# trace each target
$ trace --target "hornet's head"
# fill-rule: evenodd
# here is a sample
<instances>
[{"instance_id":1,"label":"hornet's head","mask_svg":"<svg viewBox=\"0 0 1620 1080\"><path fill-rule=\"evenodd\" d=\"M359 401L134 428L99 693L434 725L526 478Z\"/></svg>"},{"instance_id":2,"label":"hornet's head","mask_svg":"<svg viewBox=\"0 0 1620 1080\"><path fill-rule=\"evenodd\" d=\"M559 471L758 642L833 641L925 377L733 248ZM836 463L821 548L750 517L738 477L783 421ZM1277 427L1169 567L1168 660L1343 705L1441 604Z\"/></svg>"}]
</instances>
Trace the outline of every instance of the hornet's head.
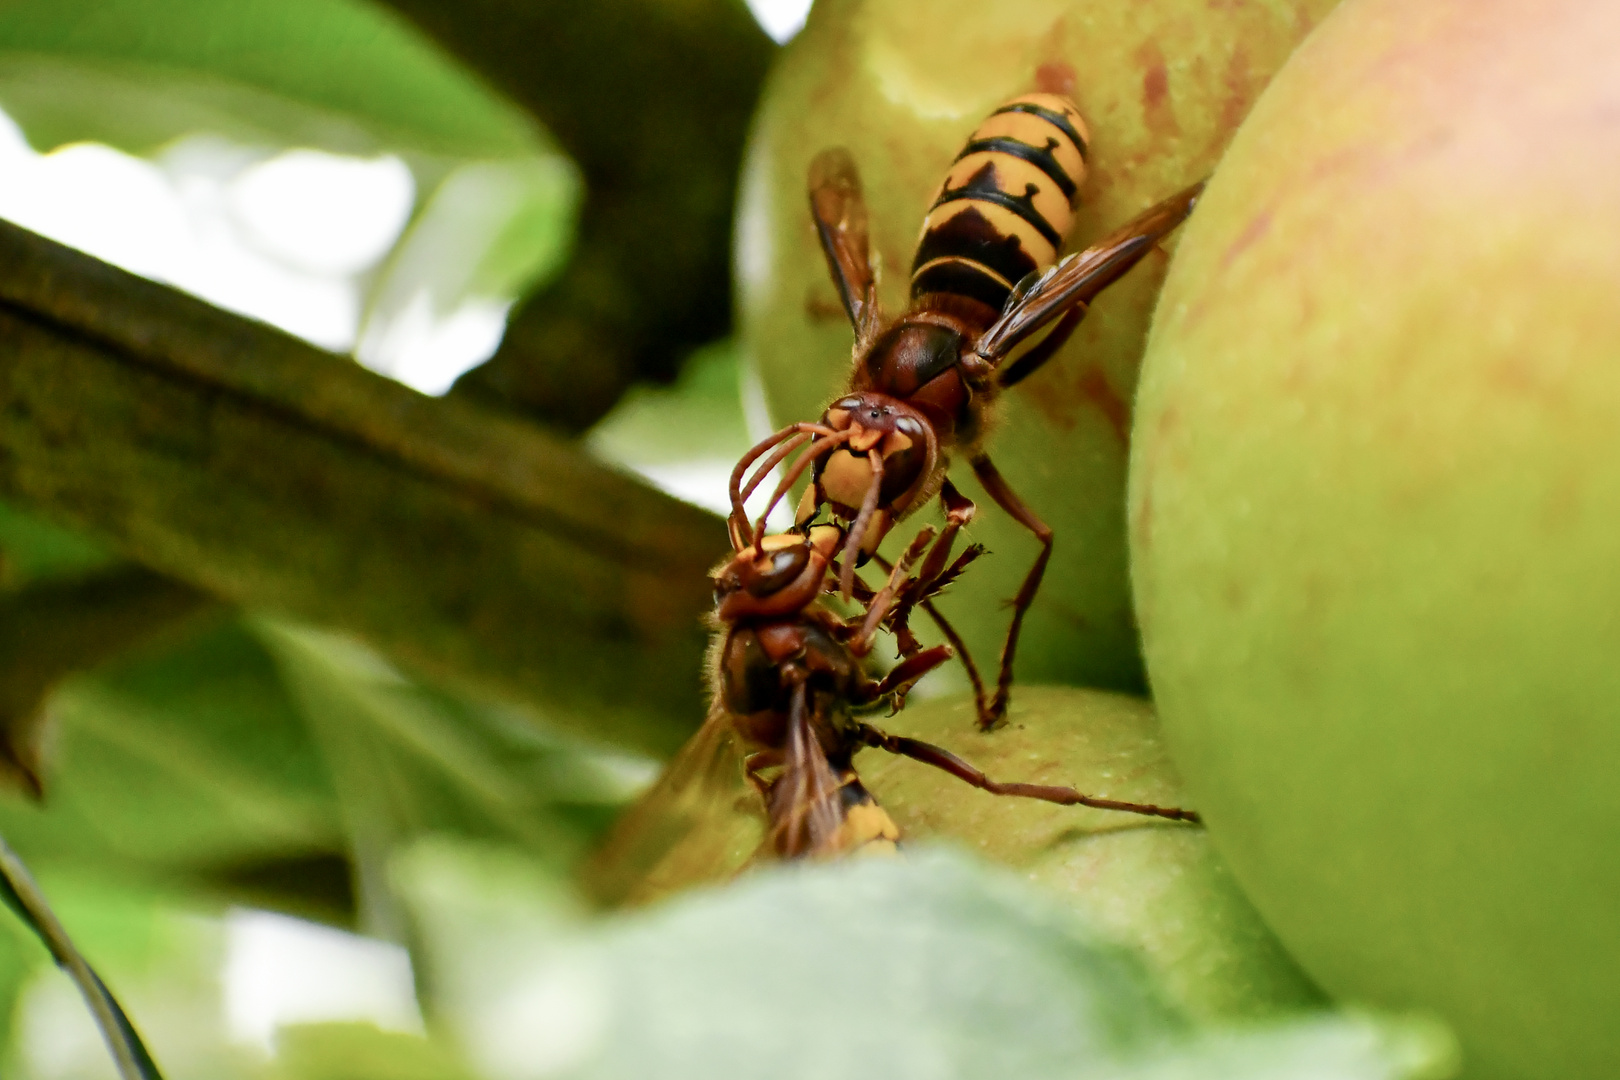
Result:
<instances>
[{"instance_id":1,"label":"hornet's head","mask_svg":"<svg viewBox=\"0 0 1620 1080\"><path fill-rule=\"evenodd\" d=\"M807 533L790 533L766 536L756 545L746 546L713 571L717 616L723 622L791 615L810 605L822 591L829 563L842 538L842 530L832 525L813 526Z\"/></svg>"},{"instance_id":2,"label":"hornet's head","mask_svg":"<svg viewBox=\"0 0 1620 1080\"><path fill-rule=\"evenodd\" d=\"M840 444L817 462L813 478L798 509L801 524L813 517L817 507L825 503L839 520L856 521L872 499L874 482L881 470L875 505L859 536L850 536L863 561L874 552L892 525L919 502L940 462L937 432L924 414L903 401L873 392L860 392L840 398L826 410L821 423L844 437Z\"/></svg>"}]
</instances>

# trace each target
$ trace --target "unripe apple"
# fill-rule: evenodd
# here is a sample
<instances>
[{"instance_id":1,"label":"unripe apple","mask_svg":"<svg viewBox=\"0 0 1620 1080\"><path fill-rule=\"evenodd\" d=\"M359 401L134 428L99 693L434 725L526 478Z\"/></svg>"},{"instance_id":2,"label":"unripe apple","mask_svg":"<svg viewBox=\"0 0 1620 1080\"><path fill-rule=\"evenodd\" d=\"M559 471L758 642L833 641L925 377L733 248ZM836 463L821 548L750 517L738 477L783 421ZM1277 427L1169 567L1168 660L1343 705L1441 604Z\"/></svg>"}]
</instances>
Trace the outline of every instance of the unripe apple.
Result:
<instances>
[{"instance_id":1,"label":"unripe apple","mask_svg":"<svg viewBox=\"0 0 1620 1080\"><path fill-rule=\"evenodd\" d=\"M1070 905L1099 933L1138 951L1165 996L1192 1017L1208 1021L1252 1018L1318 1005L1321 994L1292 962L1238 888L1201 827L1159 819L988 794L923 763L867 749L855 761L863 782L901 829L902 850L934 842L955 843L994 862L1019 870ZM1076 787L1089 794L1168 806L1184 805L1184 795L1163 748L1151 705L1139 697L1067 687L1027 687L1014 699L1007 726L989 734L977 731L973 703L966 695L913 702L896 717L876 720L888 731L940 744L996 778ZM727 880L743 870L764 841L759 799L745 784L735 756L683 774L691 786L658 785L620 820L608 842L587 864L585 879L601 901L642 904L696 885Z\"/></svg>"},{"instance_id":2,"label":"unripe apple","mask_svg":"<svg viewBox=\"0 0 1620 1080\"><path fill-rule=\"evenodd\" d=\"M1457 1028L1471 1077L1586 1080L1620 1073L1620 398L1620 6L1578 0L1347 0L1285 66L1243 126L1182 237L1152 331L1138 399L1131 481L1131 554L1149 673L1176 761L1239 881L1293 953L1329 992L1386 1006L1431 1008Z\"/></svg>"},{"instance_id":3,"label":"unripe apple","mask_svg":"<svg viewBox=\"0 0 1620 1080\"><path fill-rule=\"evenodd\" d=\"M1293 963L1242 893L1201 827L1120 812L1065 806L1023 798L990 795L916 761L867 750L856 761L865 783L899 826L906 845L951 842L1017 870L1073 907L1091 927L1138 950L1165 995L1194 1018L1229 1021L1320 1005L1320 993ZM892 719L878 721L885 729L941 745L997 780L1073 786L1090 795L1186 808L1186 796L1164 748L1152 706L1139 697L1079 688L1026 686L1016 698L1007 727L989 733L977 731L972 701L962 696L913 703Z\"/></svg>"},{"instance_id":4,"label":"unripe apple","mask_svg":"<svg viewBox=\"0 0 1620 1080\"><path fill-rule=\"evenodd\" d=\"M979 0L818 0L801 35L787 48L768 83L745 165L737 229L738 309L746 356L761 376L772 424L817 419L849 374L851 338L807 212L806 177L811 158L825 147L847 146L859 166L870 210L873 247L883 266L881 297L890 313L905 310L913 249L930 197L974 126L1003 101L1036 87L1039 69L1073 69L1076 99L1093 135L1089 168L1069 246L1078 249L1213 168L1231 134L1278 65L1334 0L1281 0L1265 4L1072 0L1002 3ZM988 449L1012 487L1056 530L1056 550L1044 586L1025 625L1018 667L1020 678L1140 688L1141 668L1127 585L1123 486L1132 394L1146 328L1166 258L1156 251L1098 302L1069 345L1041 371L1008 393ZM970 532L993 549L943 602L983 665L993 669L1008 620L1006 607L1038 551L1034 539L986 497L963 463L952 477L982 508Z\"/></svg>"}]
</instances>

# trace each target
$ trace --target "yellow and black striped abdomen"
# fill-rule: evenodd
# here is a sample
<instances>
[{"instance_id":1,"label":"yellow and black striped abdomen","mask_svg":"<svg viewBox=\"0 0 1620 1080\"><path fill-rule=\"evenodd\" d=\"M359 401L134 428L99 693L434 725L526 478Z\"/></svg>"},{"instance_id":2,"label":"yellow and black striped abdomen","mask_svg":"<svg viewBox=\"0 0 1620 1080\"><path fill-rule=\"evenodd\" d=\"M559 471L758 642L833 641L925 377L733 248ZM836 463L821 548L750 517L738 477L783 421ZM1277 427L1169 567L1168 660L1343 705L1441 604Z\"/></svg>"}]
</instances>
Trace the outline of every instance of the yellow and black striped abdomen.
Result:
<instances>
[{"instance_id":1,"label":"yellow and black striped abdomen","mask_svg":"<svg viewBox=\"0 0 1620 1080\"><path fill-rule=\"evenodd\" d=\"M1079 187L1084 178L1088 133L1076 107L1068 98L1054 94L1031 94L1008 101L979 126L951 167L925 219L912 270L912 299L942 293L971 297L1000 311L1014 285L1027 274L1052 265L1070 227Z\"/></svg>"}]
</instances>

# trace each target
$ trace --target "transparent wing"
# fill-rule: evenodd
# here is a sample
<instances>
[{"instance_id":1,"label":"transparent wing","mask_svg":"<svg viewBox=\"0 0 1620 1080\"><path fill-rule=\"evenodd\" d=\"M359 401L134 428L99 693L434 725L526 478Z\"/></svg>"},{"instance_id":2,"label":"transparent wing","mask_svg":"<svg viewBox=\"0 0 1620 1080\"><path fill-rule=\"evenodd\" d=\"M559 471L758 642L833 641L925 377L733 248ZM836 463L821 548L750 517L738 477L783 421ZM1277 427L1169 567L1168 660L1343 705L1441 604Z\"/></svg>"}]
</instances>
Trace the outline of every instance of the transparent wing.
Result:
<instances>
[{"instance_id":1,"label":"transparent wing","mask_svg":"<svg viewBox=\"0 0 1620 1080\"><path fill-rule=\"evenodd\" d=\"M806 688L802 684L796 689L790 716L782 773L771 791L769 809L771 845L778 854L787 857L828 854L836 850L840 828L844 820L840 780L833 771L815 732L809 713Z\"/></svg>"},{"instance_id":2,"label":"transparent wing","mask_svg":"<svg viewBox=\"0 0 1620 1080\"><path fill-rule=\"evenodd\" d=\"M840 298L858 337L866 337L880 320L876 300L876 276L870 257L868 233L868 218L857 167L849 152L841 147L820 152L811 163L808 184L811 211L832 278L840 293Z\"/></svg>"},{"instance_id":3,"label":"transparent wing","mask_svg":"<svg viewBox=\"0 0 1620 1080\"><path fill-rule=\"evenodd\" d=\"M728 716L723 709L713 709L702 727L677 753L651 788L620 816L604 845L587 861L581 877L596 899L611 906L643 903L697 884L729 878L747 863L764 836L761 800L743 777L742 756Z\"/></svg>"},{"instance_id":4,"label":"transparent wing","mask_svg":"<svg viewBox=\"0 0 1620 1080\"><path fill-rule=\"evenodd\" d=\"M1005 358L1022 342L1056 318L1082 304L1089 304L1102 290L1122 276L1190 214L1206 182L1201 181L1156 204L1090 247L1066 257L1038 277L1020 282L1011 295L1001 317L980 337L974 351L994 365Z\"/></svg>"}]
</instances>

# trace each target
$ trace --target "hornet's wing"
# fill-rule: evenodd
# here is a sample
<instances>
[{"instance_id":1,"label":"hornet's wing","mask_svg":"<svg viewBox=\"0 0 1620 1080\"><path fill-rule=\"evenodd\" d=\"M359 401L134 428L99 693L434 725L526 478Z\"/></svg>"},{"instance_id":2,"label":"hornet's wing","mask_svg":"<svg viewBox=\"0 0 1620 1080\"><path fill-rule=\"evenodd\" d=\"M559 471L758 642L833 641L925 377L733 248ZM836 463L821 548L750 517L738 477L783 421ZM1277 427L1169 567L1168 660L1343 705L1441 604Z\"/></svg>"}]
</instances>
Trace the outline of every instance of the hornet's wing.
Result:
<instances>
[{"instance_id":1,"label":"hornet's wing","mask_svg":"<svg viewBox=\"0 0 1620 1080\"><path fill-rule=\"evenodd\" d=\"M1021 343L1056 318L1087 306L1102 290L1120 278L1190 214L1205 184L1202 180L1155 205L1088 248L1064 258L1043 273L1020 282L1009 297L1002 315L978 340L974 350L993 365L1002 362ZM1008 370L1001 374L1002 385L1011 385L1030 372Z\"/></svg>"},{"instance_id":2,"label":"hornet's wing","mask_svg":"<svg viewBox=\"0 0 1620 1080\"><path fill-rule=\"evenodd\" d=\"M876 298L876 273L871 261L868 234L868 218L857 167L848 151L841 147L820 152L811 163L808 183L811 212L832 278L840 293L840 298L858 338L864 341L875 332L881 320Z\"/></svg>"},{"instance_id":3,"label":"hornet's wing","mask_svg":"<svg viewBox=\"0 0 1620 1080\"><path fill-rule=\"evenodd\" d=\"M716 707L698 732L677 753L651 787L619 817L603 846L592 855L582 870L586 886L599 901L611 906L640 904L700 883L725 880L742 868L761 843L763 826L759 796L744 781L740 751L727 713Z\"/></svg>"}]
</instances>

